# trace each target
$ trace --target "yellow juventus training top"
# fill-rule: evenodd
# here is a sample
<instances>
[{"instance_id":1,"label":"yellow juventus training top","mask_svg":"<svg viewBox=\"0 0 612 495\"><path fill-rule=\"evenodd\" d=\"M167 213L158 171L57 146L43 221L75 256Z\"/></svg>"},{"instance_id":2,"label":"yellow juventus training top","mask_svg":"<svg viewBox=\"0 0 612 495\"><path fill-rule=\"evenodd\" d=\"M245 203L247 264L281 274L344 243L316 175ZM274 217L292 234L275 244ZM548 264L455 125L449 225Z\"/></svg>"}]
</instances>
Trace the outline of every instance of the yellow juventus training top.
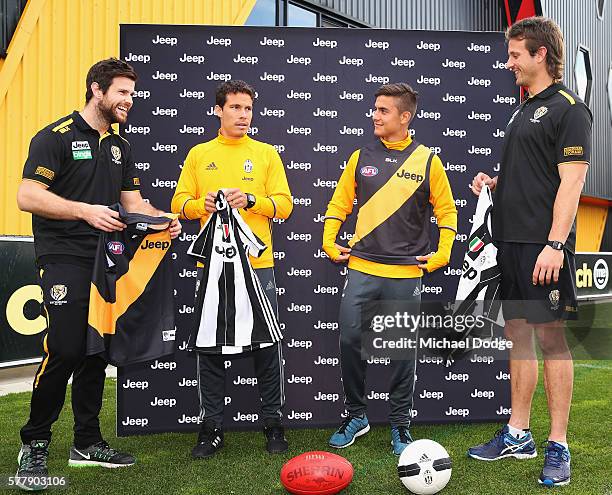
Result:
<instances>
[{"instance_id":1,"label":"yellow juventus training top","mask_svg":"<svg viewBox=\"0 0 612 495\"><path fill-rule=\"evenodd\" d=\"M256 200L255 205L248 210L240 209L240 214L251 229L268 248L260 258L249 258L254 269L273 267L272 218L287 219L294 207L283 164L277 151L273 146L252 139L246 135L238 139L229 139L220 134L215 139L197 145L190 150L185 160L175 193L171 203L171 210L186 219L199 219L202 227L210 214L206 212L204 205L206 194L227 188L239 188L242 192L254 194Z\"/></svg>"},{"instance_id":2,"label":"yellow juventus training top","mask_svg":"<svg viewBox=\"0 0 612 495\"><path fill-rule=\"evenodd\" d=\"M323 248L331 259L336 259L340 253L334 244L341 225L352 211L354 198L358 198L359 208L355 232L349 243L351 250L348 266L352 269L377 276L392 278L415 278L423 275L416 257L431 253L429 238L430 224L430 203L440 229L440 238L436 252L426 263L429 272L446 265L449 261L457 226L457 213L449 182L440 159L427 148L408 137L404 140L392 143L377 139L352 154L342 175L326 211L323 239Z\"/></svg>"}]
</instances>

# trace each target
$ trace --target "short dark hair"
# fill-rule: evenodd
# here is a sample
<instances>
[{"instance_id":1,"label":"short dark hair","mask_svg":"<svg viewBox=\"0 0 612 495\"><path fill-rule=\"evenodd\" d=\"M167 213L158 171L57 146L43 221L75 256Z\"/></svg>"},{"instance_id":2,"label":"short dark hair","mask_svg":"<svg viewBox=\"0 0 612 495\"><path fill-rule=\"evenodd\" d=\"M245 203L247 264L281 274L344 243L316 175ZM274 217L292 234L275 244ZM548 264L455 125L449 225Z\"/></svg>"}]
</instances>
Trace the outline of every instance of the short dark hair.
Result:
<instances>
[{"instance_id":1,"label":"short dark hair","mask_svg":"<svg viewBox=\"0 0 612 495\"><path fill-rule=\"evenodd\" d=\"M227 94L237 94L241 93L248 94L254 101L255 93L254 88L243 80L231 80L221 83L216 89L215 102L219 107L223 108L227 100Z\"/></svg>"},{"instance_id":2,"label":"short dark hair","mask_svg":"<svg viewBox=\"0 0 612 495\"><path fill-rule=\"evenodd\" d=\"M104 94L112 84L114 77L126 77L136 82L138 77L133 67L125 61L115 58L110 58L98 62L89 69L86 79L86 93L85 97L86 103L93 97L93 92L91 88L92 83L96 82Z\"/></svg>"},{"instance_id":3,"label":"short dark hair","mask_svg":"<svg viewBox=\"0 0 612 495\"><path fill-rule=\"evenodd\" d=\"M548 18L540 16L536 16L523 19L512 25L506 30L505 37L508 42L510 39L525 40L525 45L531 56L533 57L539 48L543 46L547 49L546 59L547 73L556 81L563 79L564 65L564 42L563 35L558 25L552 20Z\"/></svg>"},{"instance_id":4,"label":"short dark hair","mask_svg":"<svg viewBox=\"0 0 612 495\"><path fill-rule=\"evenodd\" d=\"M416 112L418 92L412 88L409 84L401 82L399 83L392 83L383 85L379 87L375 94L375 97L382 96L391 96L397 98L398 102L397 107L400 113L408 111L413 118Z\"/></svg>"}]
</instances>

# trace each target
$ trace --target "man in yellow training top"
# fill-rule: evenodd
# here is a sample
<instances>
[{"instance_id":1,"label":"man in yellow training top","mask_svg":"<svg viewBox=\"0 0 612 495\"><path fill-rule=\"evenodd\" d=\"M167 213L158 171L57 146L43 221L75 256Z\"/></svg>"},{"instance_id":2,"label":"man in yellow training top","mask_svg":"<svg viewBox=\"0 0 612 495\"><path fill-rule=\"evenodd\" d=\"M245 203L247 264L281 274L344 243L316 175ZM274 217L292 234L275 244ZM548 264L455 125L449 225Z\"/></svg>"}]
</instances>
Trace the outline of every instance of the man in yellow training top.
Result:
<instances>
[{"instance_id":1,"label":"man in yellow training top","mask_svg":"<svg viewBox=\"0 0 612 495\"><path fill-rule=\"evenodd\" d=\"M375 140L352 153L326 211L323 238L323 248L333 262L339 263L348 261L348 273L339 313L341 367L347 417L330 439L330 447L347 448L358 437L369 431L366 409L365 384L366 364L361 355L362 312L366 303L378 300L400 300L419 305L423 270L431 272L448 264L457 226L457 212L448 180L440 160L429 148L411 139L408 129L417 107L417 93L406 82L382 85L377 91L373 119ZM390 417L393 452L398 456L412 440L409 430L413 398L416 357L393 361L393 370L390 382ZM335 243L341 224L352 211L355 196L359 205L355 234L346 248ZM430 225L429 206L430 202L440 230L438 250L431 254L429 235Z\"/></svg>"},{"instance_id":2,"label":"man in yellow training top","mask_svg":"<svg viewBox=\"0 0 612 495\"><path fill-rule=\"evenodd\" d=\"M235 80L222 83L217 89L214 111L220 121L220 131L215 139L197 145L190 150L185 161L171 205L172 211L187 219L200 219L202 227L215 210L215 200L218 190L223 189L229 206L240 209L240 214L251 229L268 248L259 258L250 258L251 263L276 313L277 311L276 286L274 277L271 223L272 218L288 218L293 208L292 199L281 158L273 146L251 139L247 134L252 118L254 89L244 81ZM222 423L225 392L225 374L224 361L229 357L217 351L213 353L198 353L200 404L202 427L191 455L195 458L212 457L223 445ZM285 452L288 447L281 421L285 399L282 348L280 342L267 347L252 351L261 399L267 450L271 453Z\"/></svg>"}]
</instances>

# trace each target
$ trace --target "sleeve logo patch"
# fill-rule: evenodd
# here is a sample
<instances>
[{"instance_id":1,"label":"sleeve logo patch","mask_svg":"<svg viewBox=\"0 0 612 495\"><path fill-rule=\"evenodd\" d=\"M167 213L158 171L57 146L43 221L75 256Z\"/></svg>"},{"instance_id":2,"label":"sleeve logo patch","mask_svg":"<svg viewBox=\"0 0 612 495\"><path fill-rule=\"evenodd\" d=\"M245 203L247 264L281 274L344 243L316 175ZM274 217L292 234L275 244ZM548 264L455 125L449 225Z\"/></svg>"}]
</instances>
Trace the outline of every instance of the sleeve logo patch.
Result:
<instances>
[{"instance_id":1,"label":"sleeve logo patch","mask_svg":"<svg viewBox=\"0 0 612 495\"><path fill-rule=\"evenodd\" d=\"M51 170L47 168L42 166L38 166L35 171L35 174L38 175L42 176L50 180L53 180L54 178L55 173Z\"/></svg>"},{"instance_id":2,"label":"sleeve logo patch","mask_svg":"<svg viewBox=\"0 0 612 495\"><path fill-rule=\"evenodd\" d=\"M133 180L134 187L135 186L140 186L140 181L138 177L134 177Z\"/></svg>"},{"instance_id":3,"label":"sleeve logo patch","mask_svg":"<svg viewBox=\"0 0 612 495\"><path fill-rule=\"evenodd\" d=\"M584 154L583 147L581 146L573 146L569 147L565 147L564 150L564 155L565 157L570 156L580 156Z\"/></svg>"}]
</instances>

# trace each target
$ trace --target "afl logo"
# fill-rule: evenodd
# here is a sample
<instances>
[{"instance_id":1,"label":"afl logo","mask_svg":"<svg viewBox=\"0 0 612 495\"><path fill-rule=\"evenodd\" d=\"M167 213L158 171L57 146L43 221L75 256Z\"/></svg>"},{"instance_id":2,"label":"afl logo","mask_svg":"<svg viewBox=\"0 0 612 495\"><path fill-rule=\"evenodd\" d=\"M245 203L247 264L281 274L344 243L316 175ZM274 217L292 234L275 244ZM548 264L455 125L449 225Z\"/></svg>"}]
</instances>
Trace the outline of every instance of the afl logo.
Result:
<instances>
[{"instance_id":1,"label":"afl logo","mask_svg":"<svg viewBox=\"0 0 612 495\"><path fill-rule=\"evenodd\" d=\"M107 245L109 252L116 255L121 255L124 251L124 246L121 242L115 241L109 241Z\"/></svg>"},{"instance_id":2,"label":"afl logo","mask_svg":"<svg viewBox=\"0 0 612 495\"><path fill-rule=\"evenodd\" d=\"M368 177L372 177L378 174L378 170L376 167L372 166L365 166L361 168L360 172L363 176Z\"/></svg>"}]
</instances>

